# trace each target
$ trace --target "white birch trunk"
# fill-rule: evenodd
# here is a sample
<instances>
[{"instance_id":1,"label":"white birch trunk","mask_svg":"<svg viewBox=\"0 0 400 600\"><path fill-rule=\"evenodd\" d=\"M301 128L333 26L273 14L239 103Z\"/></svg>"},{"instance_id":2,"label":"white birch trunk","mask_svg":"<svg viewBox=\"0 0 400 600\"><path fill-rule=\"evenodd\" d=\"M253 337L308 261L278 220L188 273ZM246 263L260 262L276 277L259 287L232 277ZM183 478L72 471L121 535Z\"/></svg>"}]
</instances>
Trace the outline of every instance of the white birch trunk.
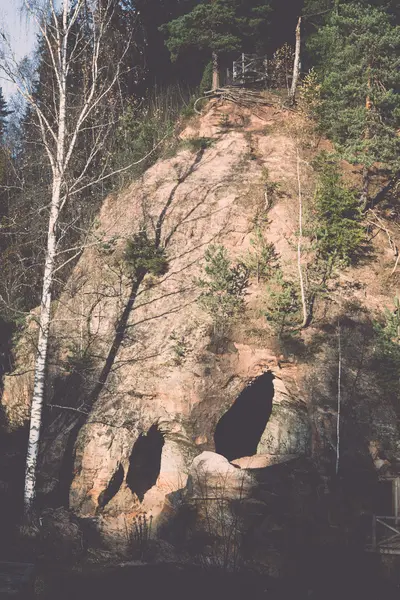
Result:
<instances>
[{"instance_id":1,"label":"white birch trunk","mask_svg":"<svg viewBox=\"0 0 400 600\"><path fill-rule=\"evenodd\" d=\"M51 316L52 285L56 252L56 229L59 213L61 182L60 178L54 182L51 211L48 232L48 239L40 311L39 332L36 361L35 365L34 386L31 405L29 438L28 444L25 473L24 506L26 516L31 513L35 497L36 485L36 472L42 416L48 345Z\"/></svg>"},{"instance_id":2,"label":"white birch trunk","mask_svg":"<svg viewBox=\"0 0 400 600\"><path fill-rule=\"evenodd\" d=\"M58 75L59 91L58 125L55 156L52 171L53 179L52 192L45 261L40 309L39 332L34 378L34 386L31 405L30 418L30 425L25 473L24 504L25 517L29 517L32 510L36 492L36 476L42 418L42 412L45 389L45 382L51 318L52 286L53 281L57 248L57 226L60 213L61 199L61 191L64 179L65 162L66 102L67 57L68 36L67 31L67 22L70 5L69 0L64 0L63 13L63 35L59 43L59 71Z\"/></svg>"},{"instance_id":3,"label":"white birch trunk","mask_svg":"<svg viewBox=\"0 0 400 600\"><path fill-rule=\"evenodd\" d=\"M49 53L49 65L54 77L54 99L55 113L37 100L32 90L31 80L19 66L14 53L5 36L3 41L8 49L0 58L0 69L9 81L15 84L20 95L36 114L42 142L48 157L52 174L52 189L39 322L39 330L31 410L30 428L27 454L24 499L25 515L29 515L33 507L36 484L36 475L45 385L46 368L51 318L52 288L55 272L61 268L57 263L59 235L57 230L60 214L65 204L72 196L109 177L114 173L105 173L85 184L86 172L106 140L102 134L110 131L111 125L106 122L93 124L93 141L85 164L72 181L68 180L68 165L75 150L79 135L86 128L91 126L88 121L118 81L125 54L133 38L127 40L116 63L110 80L103 77L103 70L99 64L103 46L107 39L107 32L111 25L115 0L91 3L84 0L63 0L59 15L54 0L22 0L27 12L35 23ZM73 28L80 18L89 19L90 43L85 45L90 55L85 64L90 72L89 84L82 87L79 111L72 116L67 109L67 78L74 61L82 61L77 48L84 38ZM114 172L121 172L145 160L155 148L140 160Z\"/></svg>"},{"instance_id":4,"label":"white birch trunk","mask_svg":"<svg viewBox=\"0 0 400 600\"><path fill-rule=\"evenodd\" d=\"M290 104L294 104L300 71L300 63L301 41L301 23L302 19L300 16L298 22L296 29L296 36L295 55L293 71L293 76L292 83L289 95Z\"/></svg>"},{"instance_id":5,"label":"white birch trunk","mask_svg":"<svg viewBox=\"0 0 400 600\"><path fill-rule=\"evenodd\" d=\"M309 317L307 305L302 265L302 251L303 229L303 211L302 190L301 183L300 160L299 152L297 149L297 167L298 189L299 222L299 229L297 249L297 260L300 286L303 315L302 327L306 327Z\"/></svg>"}]
</instances>

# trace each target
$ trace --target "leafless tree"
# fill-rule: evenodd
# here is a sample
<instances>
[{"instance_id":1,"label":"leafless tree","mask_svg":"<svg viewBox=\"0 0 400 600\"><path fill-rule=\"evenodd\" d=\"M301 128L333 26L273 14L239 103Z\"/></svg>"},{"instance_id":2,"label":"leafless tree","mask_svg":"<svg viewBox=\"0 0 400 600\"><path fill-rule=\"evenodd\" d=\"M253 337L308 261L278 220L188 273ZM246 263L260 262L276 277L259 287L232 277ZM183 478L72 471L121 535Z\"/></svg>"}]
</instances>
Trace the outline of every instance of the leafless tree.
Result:
<instances>
[{"instance_id":1,"label":"leafless tree","mask_svg":"<svg viewBox=\"0 0 400 600\"><path fill-rule=\"evenodd\" d=\"M301 27L302 17L299 17L296 29L295 59L294 60L293 74L292 83L289 95L289 99L291 104L295 104L295 99L298 81L300 73L300 62L301 40Z\"/></svg>"},{"instance_id":2,"label":"leafless tree","mask_svg":"<svg viewBox=\"0 0 400 600\"><path fill-rule=\"evenodd\" d=\"M4 74L14 85L35 116L41 143L45 150L51 173L51 188L48 206L49 215L40 308L39 327L32 399L30 428L26 466L24 502L26 516L31 512L35 496L37 463L51 319L51 306L56 273L79 254L82 248L76 248L76 252L65 254L65 249L59 250L64 231L59 217L81 192L111 176L106 164L94 177L87 179L91 167L102 150L113 125L112 119L105 118L106 114L113 115L112 106L116 96L113 92L124 68L124 58L131 40L125 40L117 55L112 57L113 65L105 63L115 4L114 0L63 0L59 9L56 0L22 0L28 18L36 24L48 58L48 67L54 82L52 93L41 100L35 92L35 81L25 63L18 63L6 35L2 33L2 45L0 57L0 67ZM71 164L82 136L91 140L90 147L86 148L86 157L78 172L71 173ZM131 165L119 169L128 169ZM99 110L105 106L107 110ZM90 129L90 139L87 133Z\"/></svg>"}]
</instances>

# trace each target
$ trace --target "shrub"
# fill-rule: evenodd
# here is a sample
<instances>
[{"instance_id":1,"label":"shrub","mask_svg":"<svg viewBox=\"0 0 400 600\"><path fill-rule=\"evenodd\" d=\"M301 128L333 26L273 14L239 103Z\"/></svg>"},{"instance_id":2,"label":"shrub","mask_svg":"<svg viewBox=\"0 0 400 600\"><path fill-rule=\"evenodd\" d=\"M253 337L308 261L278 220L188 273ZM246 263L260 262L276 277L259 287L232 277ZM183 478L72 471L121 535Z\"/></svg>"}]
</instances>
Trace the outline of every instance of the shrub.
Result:
<instances>
[{"instance_id":1,"label":"shrub","mask_svg":"<svg viewBox=\"0 0 400 600\"><path fill-rule=\"evenodd\" d=\"M212 87L212 83L213 67L211 60L206 66L203 73L202 79L200 85L200 96L204 96L205 92L210 91Z\"/></svg>"},{"instance_id":2,"label":"shrub","mask_svg":"<svg viewBox=\"0 0 400 600\"><path fill-rule=\"evenodd\" d=\"M223 334L231 322L235 320L245 310L245 299L249 274L247 266L242 262L232 266L226 249L221 245L210 245L205 254L205 269L206 278L196 280L202 291L198 300L203 309L212 316L214 323L214 333Z\"/></svg>"},{"instance_id":3,"label":"shrub","mask_svg":"<svg viewBox=\"0 0 400 600\"><path fill-rule=\"evenodd\" d=\"M65 363L65 367L66 371L70 374L76 374L82 377L86 376L94 370L95 366L95 360L89 349L90 348L81 348L76 344L70 344L69 351Z\"/></svg>"},{"instance_id":4,"label":"shrub","mask_svg":"<svg viewBox=\"0 0 400 600\"><path fill-rule=\"evenodd\" d=\"M141 230L130 238L127 242L123 257L129 271L130 276L136 279L139 279L148 273L157 276L164 275L168 270L168 261L165 255L165 250L156 244L155 240L150 240L145 230Z\"/></svg>"},{"instance_id":5,"label":"shrub","mask_svg":"<svg viewBox=\"0 0 400 600\"><path fill-rule=\"evenodd\" d=\"M326 153L322 153L314 163L315 168L319 174L319 181L315 196L311 227L316 243L317 258L335 265L347 266L357 259L365 239L365 231L361 222L362 212L355 194L344 185L336 162L330 159Z\"/></svg>"},{"instance_id":6,"label":"shrub","mask_svg":"<svg viewBox=\"0 0 400 600\"><path fill-rule=\"evenodd\" d=\"M153 164L165 152L171 149L176 143L174 131L182 112L193 113L193 104L192 95L188 89L183 89L177 85L161 89L157 88L153 95L145 102L141 99L134 99L129 102L119 120L116 130L112 160L115 171L130 164L140 161L147 155L147 159L116 175L113 181L114 187L122 187L133 178L140 175Z\"/></svg>"},{"instance_id":7,"label":"shrub","mask_svg":"<svg viewBox=\"0 0 400 600\"><path fill-rule=\"evenodd\" d=\"M278 265L278 258L273 243L267 242L263 235L262 230L257 226L254 237L250 239L252 250L248 252L244 259L244 262L248 269L249 275L257 277L257 281L270 278Z\"/></svg>"},{"instance_id":8,"label":"shrub","mask_svg":"<svg viewBox=\"0 0 400 600\"><path fill-rule=\"evenodd\" d=\"M265 314L267 321L269 321L279 337L283 337L287 332L288 328L292 329L298 325L300 320L299 312L301 306L298 289L292 281L284 279L281 271L278 271L274 278L271 282L271 286L268 290L269 294L268 308Z\"/></svg>"},{"instance_id":9,"label":"shrub","mask_svg":"<svg viewBox=\"0 0 400 600\"><path fill-rule=\"evenodd\" d=\"M294 50L289 44L285 43L284 45L276 50L271 61L269 63L269 85L273 88L286 88L289 92L290 83L290 79L293 70Z\"/></svg>"},{"instance_id":10,"label":"shrub","mask_svg":"<svg viewBox=\"0 0 400 600\"><path fill-rule=\"evenodd\" d=\"M143 560L148 558L149 546L152 535L152 527L153 517L152 515L148 516L145 512L143 515L140 515L134 519L132 529L129 536L129 540L134 559Z\"/></svg>"},{"instance_id":11,"label":"shrub","mask_svg":"<svg viewBox=\"0 0 400 600\"><path fill-rule=\"evenodd\" d=\"M374 356L375 368L381 381L382 385L386 391L399 397L400 364L400 301L397 296L394 300L394 310L385 309L382 320L374 322L375 340Z\"/></svg>"},{"instance_id":12,"label":"shrub","mask_svg":"<svg viewBox=\"0 0 400 600\"><path fill-rule=\"evenodd\" d=\"M321 85L316 71L312 68L304 78L299 87L299 93L300 107L304 114L311 119L318 119L318 111L321 105L322 100L321 97Z\"/></svg>"},{"instance_id":13,"label":"shrub","mask_svg":"<svg viewBox=\"0 0 400 600\"><path fill-rule=\"evenodd\" d=\"M173 350L174 358L173 358L175 365L179 366L182 365L186 357L187 353L189 349L188 345L184 337L179 337L173 332L170 337L170 339L173 343L172 350Z\"/></svg>"},{"instance_id":14,"label":"shrub","mask_svg":"<svg viewBox=\"0 0 400 600\"><path fill-rule=\"evenodd\" d=\"M188 148L193 152L198 152L202 150L209 148L213 142L213 138L203 137L191 137L184 140L184 145Z\"/></svg>"}]
</instances>

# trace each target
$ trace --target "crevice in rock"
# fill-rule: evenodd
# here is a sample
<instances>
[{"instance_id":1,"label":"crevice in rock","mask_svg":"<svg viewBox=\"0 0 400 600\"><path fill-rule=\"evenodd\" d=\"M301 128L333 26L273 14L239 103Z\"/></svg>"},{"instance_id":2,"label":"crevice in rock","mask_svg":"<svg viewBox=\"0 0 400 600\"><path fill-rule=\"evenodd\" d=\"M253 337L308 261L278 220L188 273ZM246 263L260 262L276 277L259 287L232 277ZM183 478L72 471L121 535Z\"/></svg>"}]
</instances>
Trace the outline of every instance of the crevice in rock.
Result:
<instances>
[{"instance_id":1,"label":"crevice in rock","mask_svg":"<svg viewBox=\"0 0 400 600\"><path fill-rule=\"evenodd\" d=\"M114 497L118 492L123 482L124 478L124 470L122 464L119 464L118 468L115 472L110 481L107 487L100 495L98 501L98 505L100 509L105 507Z\"/></svg>"},{"instance_id":2,"label":"crevice in rock","mask_svg":"<svg viewBox=\"0 0 400 600\"><path fill-rule=\"evenodd\" d=\"M214 436L215 448L216 452L224 456L230 461L239 458L255 455L261 438L271 414L274 391L273 381L274 377L271 372L267 372L256 379L242 391L232 406L221 418L217 424Z\"/></svg>"},{"instance_id":3,"label":"crevice in rock","mask_svg":"<svg viewBox=\"0 0 400 600\"><path fill-rule=\"evenodd\" d=\"M131 491L136 494L140 501L142 502L145 494L150 488L154 486L160 473L162 449L165 443L163 434L159 430L157 426L153 425L146 434L141 434L133 447L130 459L130 464L126 480L126 482Z\"/></svg>"}]
</instances>

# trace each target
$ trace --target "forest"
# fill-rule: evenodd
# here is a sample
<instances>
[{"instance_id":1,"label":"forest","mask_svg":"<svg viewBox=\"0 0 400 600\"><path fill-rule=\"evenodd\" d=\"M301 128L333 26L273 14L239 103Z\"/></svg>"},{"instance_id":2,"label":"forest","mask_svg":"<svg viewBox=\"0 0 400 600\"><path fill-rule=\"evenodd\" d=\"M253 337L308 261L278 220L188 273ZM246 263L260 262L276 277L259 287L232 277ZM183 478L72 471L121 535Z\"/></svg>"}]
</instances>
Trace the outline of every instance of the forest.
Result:
<instances>
[{"instance_id":1,"label":"forest","mask_svg":"<svg viewBox=\"0 0 400 600\"><path fill-rule=\"evenodd\" d=\"M175 596L209 597L300 598L394 598L398 592L400 450L400 5L394 0L24 0L22 16L36 27L36 49L21 61L0 19L0 71L15 93L0 98L0 562L0 597L42 598L131 596L137 581L137 592L151 599L168 587Z\"/></svg>"}]
</instances>

